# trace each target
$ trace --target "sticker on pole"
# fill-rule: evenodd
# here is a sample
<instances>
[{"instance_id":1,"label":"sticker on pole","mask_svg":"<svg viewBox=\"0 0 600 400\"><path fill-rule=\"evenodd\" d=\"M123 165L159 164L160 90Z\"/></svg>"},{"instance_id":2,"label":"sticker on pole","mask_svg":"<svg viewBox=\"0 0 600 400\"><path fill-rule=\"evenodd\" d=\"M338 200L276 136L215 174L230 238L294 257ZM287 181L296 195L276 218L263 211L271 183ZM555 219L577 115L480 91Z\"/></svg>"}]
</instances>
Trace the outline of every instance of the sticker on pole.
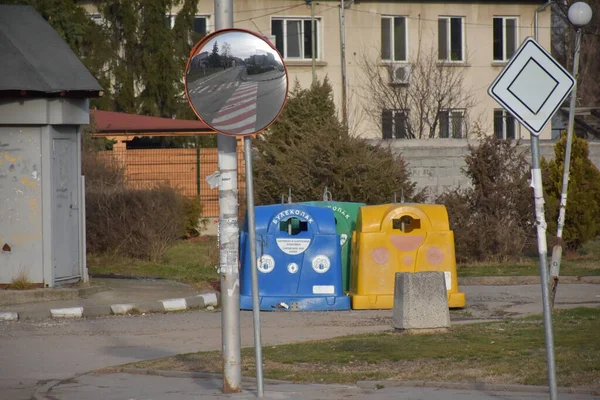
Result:
<instances>
[{"instance_id":1,"label":"sticker on pole","mask_svg":"<svg viewBox=\"0 0 600 400\"><path fill-rule=\"evenodd\" d=\"M538 136L559 108L574 87L575 79L541 46L533 38L528 37L519 48L488 89L488 94L508 111L534 135Z\"/></svg>"}]
</instances>

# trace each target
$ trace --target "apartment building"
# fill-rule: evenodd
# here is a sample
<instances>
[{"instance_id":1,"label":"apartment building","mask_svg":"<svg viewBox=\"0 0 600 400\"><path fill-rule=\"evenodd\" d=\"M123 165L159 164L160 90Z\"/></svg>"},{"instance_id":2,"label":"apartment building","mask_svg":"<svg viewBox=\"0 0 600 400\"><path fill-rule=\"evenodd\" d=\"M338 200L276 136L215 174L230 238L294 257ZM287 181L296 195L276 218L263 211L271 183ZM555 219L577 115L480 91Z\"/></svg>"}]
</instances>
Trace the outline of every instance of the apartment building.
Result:
<instances>
[{"instance_id":1,"label":"apartment building","mask_svg":"<svg viewBox=\"0 0 600 400\"><path fill-rule=\"evenodd\" d=\"M535 34L536 11L545 1L366 1L346 1L343 14L340 9L341 2L322 0L312 3L302 0L234 0L234 26L262 33L272 41L283 56L292 83L297 80L302 87L309 87L313 78L313 69L319 79L328 78L333 87L335 103L343 119L342 110L346 110L347 122L352 133L370 139L400 139L413 138L439 140L464 139L480 133L507 139L530 137L528 133L487 94L488 87L524 39ZM214 1L200 0L194 26L198 33L214 32ZM550 8L538 13L538 43L550 50ZM315 21L314 62L312 45L311 6ZM83 4L94 19L102 19L90 4ZM539 135L543 139L550 139L551 130L549 126ZM429 104L424 108L413 109L416 99ZM342 51L341 31L344 31L345 52ZM170 15L176 15L178 10L173 8Z\"/></svg>"}]
</instances>

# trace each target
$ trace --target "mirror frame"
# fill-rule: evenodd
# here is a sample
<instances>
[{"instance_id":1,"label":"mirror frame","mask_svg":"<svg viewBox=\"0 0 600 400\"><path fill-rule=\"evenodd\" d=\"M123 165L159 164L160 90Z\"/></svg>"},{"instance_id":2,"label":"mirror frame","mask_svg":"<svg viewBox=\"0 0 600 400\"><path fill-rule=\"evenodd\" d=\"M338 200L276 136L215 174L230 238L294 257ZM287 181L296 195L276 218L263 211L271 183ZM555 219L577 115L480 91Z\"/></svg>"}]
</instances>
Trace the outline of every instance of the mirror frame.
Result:
<instances>
[{"instance_id":1,"label":"mirror frame","mask_svg":"<svg viewBox=\"0 0 600 400\"><path fill-rule=\"evenodd\" d=\"M228 136L238 137L255 136L269 128L279 117L287 104L289 92L289 76L287 66L282 55L272 43L264 36L250 30L238 28L226 28L210 33L198 41L191 49L185 69L184 74L184 90L187 101L192 110L199 120L203 122L216 133ZM281 59L284 69L286 80L285 97L282 105L278 112L271 122L261 129L252 133L236 134L222 132L214 128L211 124L206 122L199 114L196 110L189 95L187 85L187 74L193 55L206 44L215 37L228 32L235 32L248 33L263 41L277 53Z\"/></svg>"}]
</instances>

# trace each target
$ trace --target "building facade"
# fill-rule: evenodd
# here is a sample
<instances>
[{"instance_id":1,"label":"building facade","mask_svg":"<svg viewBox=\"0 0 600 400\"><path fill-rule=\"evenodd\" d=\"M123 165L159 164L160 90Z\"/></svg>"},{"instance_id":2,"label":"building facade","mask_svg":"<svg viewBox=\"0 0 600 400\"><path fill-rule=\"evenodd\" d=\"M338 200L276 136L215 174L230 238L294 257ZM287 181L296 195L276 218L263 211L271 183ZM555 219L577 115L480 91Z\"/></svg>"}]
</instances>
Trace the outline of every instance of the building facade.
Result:
<instances>
[{"instance_id":1,"label":"building facade","mask_svg":"<svg viewBox=\"0 0 600 400\"><path fill-rule=\"evenodd\" d=\"M303 88L310 86L314 71L319 79L327 77L333 88L335 103L342 119L344 109L348 126L352 133L368 139L468 139L479 134L492 135L505 139L528 138L529 134L487 94L488 87L525 38L535 35L536 12L544 1L346 1L343 14L340 9L341 2L321 0L312 4L315 23L314 51L311 24L311 3L306 1L268 0L234 0L234 26L261 33L273 42L284 58L292 84L297 80ZM214 1L199 1L193 29L200 33L214 32ZM550 12L548 8L538 13L538 42L550 51ZM101 17L89 3L83 5L94 19L101 21ZM551 130L549 125L539 136L543 139L551 139ZM174 8L168 16L175 16L179 10ZM345 44L343 53L341 35L343 30Z\"/></svg>"}]
</instances>

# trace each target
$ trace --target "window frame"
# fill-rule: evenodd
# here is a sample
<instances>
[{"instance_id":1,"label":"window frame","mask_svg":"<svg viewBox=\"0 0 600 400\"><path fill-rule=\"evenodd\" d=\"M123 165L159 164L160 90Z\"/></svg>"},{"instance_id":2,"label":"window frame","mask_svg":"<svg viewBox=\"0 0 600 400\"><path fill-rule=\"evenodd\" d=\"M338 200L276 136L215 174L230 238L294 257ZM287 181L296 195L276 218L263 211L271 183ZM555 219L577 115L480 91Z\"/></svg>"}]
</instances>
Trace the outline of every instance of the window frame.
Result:
<instances>
[{"instance_id":1,"label":"window frame","mask_svg":"<svg viewBox=\"0 0 600 400\"><path fill-rule=\"evenodd\" d=\"M438 138L443 139L466 139L466 125L465 121L466 113L466 109L462 108L450 108L446 109L441 109L438 114ZM453 113L459 113L461 117L460 120L460 133L457 137L455 130L456 125L452 123L453 121ZM447 114L447 119L446 124L448 131L448 136L442 136L442 127L444 126L442 123L443 119L441 114Z\"/></svg>"},{"instance_id":2,"label":"window frame","mask_svg":"<svg viewBox=\"0 0 600 400\"><path fill-rule=\"evenodd\" d=\"M287 37L287 21L300 21L300 25L301 33L303 40L305 35L304 26L305 21L311 21L311 16L271 16L270 21L270 35L274 40L273 44L276 46L277 37L273 32L273 21L276 20L282 21L283 48L283 52L279 51L284 60L295 61L311 61L313 57L306 58L304 55L306 51L304 47L304 40L300 41L300 50L299 48L300 57L288 57L287 53L288 51L288 47L286 39ZM323 24L322 17L314 16L315 24L315 30L317 37L315 41L316 51L316 55L315 59L319 61L323 58L322 39L323 32L322 22Z\"/></svg>"},{"instance_id":3,"label":"window frame","mask_svg":"<svg viewBox=\"0 0 600 400\"><path fill-rule=\"evenodd\" d=\"M465 47L466 48L466 16L446 15L439 15L438 18L438 62L443 63L466 63ZM461 23L461 60L452 60L451 29L451 19L460 19ZM439 52L439 41L440 37L439 26L439 20L446 20L446 51L447 55L446 59L441 59Z\"/></svg>"},{"instance_id":4,"label":"window frame","mask_svg":"<svg viewBox=\"0 0 600 400\"><path fill-rule=\"evenodd\" d=\"M500 19L502 22L502 58L500 59L495 58L495 53L494 55L495 47L495 33L493 28L492 31L492 60L495 62L508 62L517 49L519 44L519 16L493 16L492 23L492 27L494 27L494 23L496 19ZM515 40L513 53L511 56L507 56L507 34L506 21L509 20L515 20Z\"/></svg>"},{"instance_id":5,"label":"window frame","mask_svg":"<svg viewBox=\"0 0 600 400\"><path fill-rule=\"evenodd\" d=\"M389 48L390 57L389 59L383 58L382 54L383 52L383 41L381 41L381 50L380 54L382 62L391 63L397 62L402 63L408 62L409 46L408 34L409 30L408 24L409 20L408 16L404 15L389 15L385 14L387 15L382 15L380 20L381 26L381 33L383 36L383 20L387 19L391 21L390 25L389 38L390 50ZM395 24L395 18L400 18L404 19L404 59L395 60L395 38L394 34Z\"/></svg>"},{"instance_id":6,"label":"window frame","mask_svg":"<svg viewBox=\"0 0 600 400\"><path fill-rule=\"evenodd\" d=\"M502 140L516 140L520 139L520 125L517 119L513 116L506 110L503 108L493 108L493 133L495 138ZM508 121L510 117L513 121L514 131L514 138L507 138L508 126ZM496 115L499 111L501 114L502 129L499 135L496 129L497 126Z\"/></svg>"},{"instance_id":7,"label":"window frame","mask_svg":"<svg viewBox=\"0 0 600 400\"><path fill-rule=\"evenodd\" d=\"M92 21L99 25L104 25L105 21L105 19L101 13L91 13L87 15Z\"/></svg>"},{"instance_id":8,"label":"window frame","mask_svg":"<svg viewBox=\"0 0 600 400\"><path fill-rule=\"evenodd\" d=\"M205 31L202 36L205 36L209 34L209 23L211 18L211 14L195 14L193 19L200 18L204 18L205 20ZM165 17L169 18L169 25L170 29L174 29L175 19L178 14L176 13L169 13L165 15L167 16ZM193 24L192 26L192 31L197 33L201 33L194 30L193 29Z\"/></svg>"},{"instance_id":9,"label":"window frame","mask_svg":"<svg viewBox=\"0 0 600 400\"><path fill-rule=\"evenodd\" d=\"M409 139L409 126L408 122L409 116L409 109L386 109L381 110L382 126L382 139L387 140L393 140L398 139L400 140L405 139ZM398 134L396 126L396 115L404 115L405 130L404 128L404 135ZM385 126L383 122L385 112L391 112L391 130L388 135L384 130Z\"/></svg>"}]
</instances>

